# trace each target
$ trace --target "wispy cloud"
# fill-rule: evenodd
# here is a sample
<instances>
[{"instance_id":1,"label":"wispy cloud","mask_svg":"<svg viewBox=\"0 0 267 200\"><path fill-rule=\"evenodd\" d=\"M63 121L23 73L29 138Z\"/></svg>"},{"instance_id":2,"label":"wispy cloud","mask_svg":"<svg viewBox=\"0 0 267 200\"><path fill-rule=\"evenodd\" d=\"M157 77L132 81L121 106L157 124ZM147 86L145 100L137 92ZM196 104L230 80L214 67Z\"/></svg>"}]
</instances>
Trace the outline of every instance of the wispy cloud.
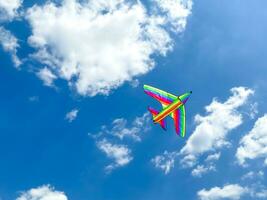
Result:
<instances>
[{"instance_id":1,"label":"wispy cloud","mask_svg":"<svg viewBox=\"0 0 267 200\"><path fill-rule=\"evenodd\" d=\"M79 110L78 109L74 109L72 110L66 114L65 119L69 121L70 122L74 121L77 117Z\"/></svg>"},{"instance_id":2,"label":"wispy cloud","mask_svg":"<svg viewBox=\"0 0 267 200\"><path fill-rule=\"evenodd\" d=\"M20 66L22 62L21 61L18 57L17 54L17 50L19 47L18 41L16 37L9 31L5 29L6 28L0 26L0 43L4 51L10 53L13 62L16 67L18 67Z\"/></svg>"},{"instance_id":3,"label":"wispy cloud","mask_svg":"<svg viewBox=\"0 0 267 200\"><path fill-rule=\"evenodd\" d=\"M214 171L216 170L214 165L210 165L206 166L202 165L197 165L195 169L193 169L191 173L193 177L197 177L199 178L203 176L203 174L205 174L209 172L210 171Z\"/></svg>"},{"instance_id":4,"label":"wispy cloud","mask_svg":"<svg viewBox=\"0 0 267 200\"><path fill-rule=\"evenodd\" d=\"M158 155L150 161L155 165L155 167L160 169L161 170L166 174L168 174L170 171L174 166L174 164L176 156L176 152L168 152L166 151L162 154L164 155Z\"/></svg>"},{"instance_id":5,"label":"wispy cloud","mask_svg":"<svg viewBox=\"0 0 267 200\"><path fill-rule=\"evenodd\" d=\"M37 76L43 81L44 85L51 87L55 86L54 85L53 83L56 78L57 78L53 73L51 70L46 67L41 69L37 72Z\"/></svg>"},{"instance_id":6,"label":"wispy cloud","mask_svg":"<svg viewBox=\"0 0 267 200\"><path fill-rule=\"evenodd\" d=\"M264 190L259 191L255 193L254 192L254 197L258 198L259 199L266 199L267 197L267 189L262 189Z\"/></svg>"},{"instance_id":7,"label":"wispy cloud","mask_svg":"<svg viewBox=\"0 0 267 200\"><path fill-rule=\"evenodd\" d=\"M38 102L39 100L39 96L31 96L27 99L31 102Z\"/></svg>"},{"instance_id":8,"label":"wispy cloud","mask_svg":"<svg viewBox=\"0 0 267 200\"><path fill-rule=\"evenodd\" d=\"M241 179L243 180L252 179L256 179L260 178L260 179L264 178L264 172L260 170L261 171L256 172L252 171L250 171L242 176Z\"/></svg>"},{"instance_id":9,"label":"wispy cloud","mask_svg":"<svg viewBox=\"0 0 267 200\"><path fill-rule=\"evenodd\" d=\"M129 126L129 122L126 119L122 118L114 119L111 125L112 126L105 126L105 125L101 127L101 131L94 136L106 136L110 135L116 137L121 140L123 140L126 138L134 140L132 141L136 141L140 142L141 140L141 135L139 134L142 134L146 132L150 129L150 118L149 113L145 113L140 117L136 117L130 125Z\"/></svg>"},{"instance_id":10,"label":"wispy cloud","mask_svg":"<svg viewBox=\"0 0 267 200\"><path fill-rule=\"evenodd\" d=\"M216 171L216 167L215 162L220 159L221 154L220 152L218 153L216 153L208 155L207 158L206 158L204 163L200 165L197 165L191 172L192 176L194 177L201 178L204 174L208 174L207 173L212 171Z\"/></svg>"},{"instance_id":11,"label":"wispy cloud","mask_svg":"<svg viewBox=\"0 0 267 200\"><path fill-rule=\"evenodd\" d=\"M150 127L149 122L150 118L148 113L144 113L141 117L136 117L130 124L125 118L120 118L113 120L110 126L102 126L101 131L96 134L89 133L88 135L93 138L96 142L97 147L107 155L107 157L114 161L106 167L106 172L110 172L115 169L123 166L128 164L133 158L130 147L126 144L121 143L129 141L136 142L140 142L142 139L142 134L148 131ZM129 140L125 141L126 137Z\"/></svg>"},{"instance_id":12,"label":"wispy cloud","mask_svg":"<svg viewBox=\"0 0 267 200\"><path fill-rule=\"evenodd\" d=\"M110 164L105 168L107 172L110 172L115 169L119 167L121 167L127 165L133 158L131 155L131 150L126 146L128 145L121 145L113 144L106 140L106 139L102 139L104 140L97 141L97 147L107 155L107 157L113 160L113 163Z\"/></svg>"},{"instance_id":13,"label":"wispy cloud","mask_svg":"<svg viewBox=\"0 0 267 200\"><path fill-rule=\"evenodd\" d=\"M219 153L216 153L208 155L206 159L204 160L207 162L217 161L220 157L221 155L220 151Z\"/></svg>"},{"instance_id":14,"label":"wispy cloud","mask_svg":"<svg viewBox=\"0 0 267 200\"><path fill-rule=\"evenodd\" d=\"M259 112L258 109L258 103L256 102L252 103L251 103L249 107L249 113L248 114L251 119L254 119Z\"/></svg>"}]
</instances>

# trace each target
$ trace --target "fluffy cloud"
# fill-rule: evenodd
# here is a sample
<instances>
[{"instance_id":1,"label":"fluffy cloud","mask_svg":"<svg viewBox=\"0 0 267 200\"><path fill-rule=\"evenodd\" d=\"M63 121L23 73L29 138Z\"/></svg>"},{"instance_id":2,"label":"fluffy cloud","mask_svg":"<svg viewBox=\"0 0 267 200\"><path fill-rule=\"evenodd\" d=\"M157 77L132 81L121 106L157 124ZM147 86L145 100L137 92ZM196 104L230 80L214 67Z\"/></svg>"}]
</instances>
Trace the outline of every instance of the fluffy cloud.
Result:
<instances>
[{"instance_id":1,"label":"fluffy cloud","mask_svg":"<svg viewBox=\"0 0 267 200\"><path fill-rule=\"evenodd\" d=\"M175 152L168 152L166 151L162 154L164 155L158 155L150 161L155 165L155 167L160 169L161 170L166 174L168 174L173 167L174 167L174 165L176 154Z\"/></svg>"},{"instance_id":2,"label":"fluffy cloud","mask_svg":"<svg viewBox=\"0 0 267 200\"><path fill-rule=\"evenodd\" d=\"M224 199L239 200L241 197L243 195L250 191L249 190L249 189L243 187L237 184L229 184L231 185L226 185L223 187L222 188L218 187L211 188L210 190L203 189L201 190L197 193L199 198L202 200L219 200Z\"/></svg>"},{"instance_id":3,"label":"fluffy cloud","mask_svg":"<svg viewBox=\"0 0 267 200\"><path fill-rule=\"evenodd\" d=\"M240 145L237 150L236 155L237 158L240 165L246 165L246 160L259 158L261 157L267 159L267 114L264 115L264 116L258 119L254 125L254 126L251 131L240 140Z\"/></svg>"},{"instance_id":4,"label":"fluffy cloud","mask_svg":"<svg viewBox=\"0 0 267 200\"><path fill-rule=\"evenodd\" d=\"M249 96L254 93L251 89L246 88L242 87L231 88L232 95L226 101L222 103L215 99L213 100L211 104L205 107L208 114L206 116L196 115L195 118L197 125L195 129L187 141L185 146L181 149L180 153L185 156L182 160L181 163L186 166L192 166L197 157L203 153L218 149L230 143L226 141L227 135L230 131L239 126L242 122L242 115L237 109L246 103ZM190 157L192 159L187 159Z\"/></svg>"},{"instance_id":5,"label":"fluffy cloud","mask_svg":"<svg viewBox=\"0 0 267 200\"><path fill-rule=\"evenodd\" d=\"M155 54L165 55L168 51L172 49L173 44L170 36L168 32L168 23L174 24L176 33L182 32L185 27L187 18L191 11L192 3L190 0L186 1L159 1L151 3L161 11L149 14L148 9L140 1L112 0L108 1L102 0L92 0L80 3L75 0L64 0L61 5L49 1L43 6L34 6L27 11L27 17L32 29L32 34L28 40L30 45L37 50L33 57L44 64L46 64L56 77L66 80L70 86L75 88L79 94L93 96L97 94L107 94L113 89L118 87L126 81L131 81L135 77L146 73L152 69L154 65L154 61L151 56Z\"/></svg>"},{"instance_id":6,"label":"fluffy cloud","mask_svg":"<svg viewBox=\"0 0 267 200\"><path fill-rule=\"evenodd\" d=\"M188 17L191 13L191 11L193 3L191 0L183 1L185 0L157 0L155 1L159 9L166 14L167 14L167 16L166 20L172 25L172 30L175 32L182 32L185 28L187 23L187 19Z\"/></svg>"},{"instance_id":7,"label":"fluffy cloud","mask_svg":"<svg viewBox=\"0 0 267 200\"><path fill-rule=\"evenodd\" d=\"M65 119L69 121L70 122L71 122L76 119L77 116L79 111L78 109L74 109L72 110L66 114Z\"/></svg>"},{"instance_id":8,"label":"fluffy cloud","mask_svg":"<svg viewBox=\"0 0 267 200\"><path fill-rule=\"evenodd\" d=\"M23 0L0 0L0 20L9 20L13 18L17 15L17 10L22 4Z\"/></svg>"},{"instance_id":9,"label":"fluffy cloud","mask_svg":"<svg viewBox=\"0 0 267 200\"><path fill-rule=\"evenodd\" d=\"M53 188L48 185L44 185L46 186L37 187L39 188L34 188L22 193L16 200L66 200L68 199L66 195L63 192L55 191L54 188Z\"/></svg>"},{"instance_id":10,"label":"fluffy cloud","mask_svg":"<svg viewBox=\"0 0 267 200\"><path fill-rule=\"evenodd\" d=\"M226 141L226 137L228 133L242 123L242 116L238 109L239 108L247 103L248 97L252 95L254 91L250 89L242 87L236 87L231 89L232 95L225 102L221 103L217 99L213 99L212 103L204 108L209 113L205 116L200 116L198 113L195 118L197 125L194 131L187 141L186 145L179 151L167 152L165 150L164 154L156 156L153 160L156 167L162 169L167 173L174 167L174 161L177 157L182 156L184 157L180 160L181 167L193 167L197 162L198 156L204 153L218 149L230 143ZM205 161L207 165L200 165L192 171L192 175L201 174L201 171L205 173L209 171L215 170L214 162L220 158L220 153L215 153L208 156Z\"/></svg>"},{"instance_id":11,"label":"fluffy cloud","mask_svg":"<svg viewBox=\"0 0 267 200\"><path fill-rule=\"evenodd\" d=\"M17 39L11 32L0 26L0 43L4 51L7 52L11 54L12 60L16 67L18 67L21 63L21 62L17 55L17 48L19 48L18 40Z\"/></svg>"},{"instance_id":12,"label":"fluffy cloud","mask_svg":"<svg viewBox=\"0 0 267 200\"><path fill-rule=\"evenodd\" d=\"M133 159L131 155L131 150L125 145L121 145L113 144L108 141L105 139L102 140L97 142L97 147L107 155L107 157L108 157L113 160L113 163L109 164L106 168L107 172L109 172L115 169L116 168L121 167L126 165Z\"/></svg>"}]
</instances>

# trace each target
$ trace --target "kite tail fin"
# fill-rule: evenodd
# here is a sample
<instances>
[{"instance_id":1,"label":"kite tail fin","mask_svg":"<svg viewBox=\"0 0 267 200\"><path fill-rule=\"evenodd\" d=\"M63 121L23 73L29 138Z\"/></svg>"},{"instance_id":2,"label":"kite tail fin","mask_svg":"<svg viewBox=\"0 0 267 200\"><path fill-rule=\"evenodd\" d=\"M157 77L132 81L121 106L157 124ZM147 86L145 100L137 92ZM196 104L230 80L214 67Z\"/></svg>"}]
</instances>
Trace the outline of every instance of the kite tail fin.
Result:
<instances>
[{"instance_id":1,"label":"kite tail fin","mask_svg":"<svg viewBox=\"0 0 267 200\"><path fill-rule=\"evenodd\" d=\"M148 107L149 112L151 113L153 117L153 121L154 121L154 117L160 113L156 110L150 107ZM165 119L160 120L162 121L156 122L159 123L164 130L166 130L166 123Z\"/></svg>"}]
</instances>

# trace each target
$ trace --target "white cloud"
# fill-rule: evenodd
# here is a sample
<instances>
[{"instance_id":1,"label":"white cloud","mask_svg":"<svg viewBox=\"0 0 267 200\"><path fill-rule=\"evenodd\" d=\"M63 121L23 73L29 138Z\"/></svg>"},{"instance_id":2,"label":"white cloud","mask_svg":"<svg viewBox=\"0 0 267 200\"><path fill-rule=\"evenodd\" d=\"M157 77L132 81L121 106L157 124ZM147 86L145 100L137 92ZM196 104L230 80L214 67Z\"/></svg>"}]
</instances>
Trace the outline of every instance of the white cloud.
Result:
<instances>
[{"instance_id":1,"label":"white cloud","mask_svg":"<svg viewBox=\"0 0 267 200\"><path fill-rule=\"evenodd\" d=\"M44 85L51 87L54 86L54 81L57 77L53 74L51 70L46 67L41 69L37 72L37 76L43 81Z\"/></svg>"},{"instance_id":2,"label":"white cloud","mask_svg":"<svg viewBox=\"0 0 267 200\"><path fill-rule=\"evenodd\" d=\"M107 157L112 158L113 162L105 168L107 172L111 172L114 169L125 165L129 163L133 158L131 154L131 150L128 145L114 144L116 142L122 142L126 138L130 139L135 142L140 142L142 138L141 134L147 132L150 128L150 122L151 118L147 112L140 117L136 117L132 122L130 126L128 125L128 121L123 118L116 119L112 122L111 127L107 126L102 126L101 131L96 134L88 133L88 135L94 139L98 148L102 151L106 153Z\"/></svg>"},{"instance_id":3,"label":"white cloud","mask_svg":"<svg viewBox=\"0 0 267 200\"><path fill-rule=\"evenodd\" d=\"M240 178L244 180L245 179L252 179L255 175L256 174L252 171L251 171L247 173Z\"/></svg>"},{"instance_id":4,"label":"white cloud","mask_svg":"<svg viewBox=\"0 0 267 200\"><path fill-rule=\"evenodd\" d=\"M226 185L223 187L222 188L218 187L214 187L209 190L203 189L201 190L197 193L199 198L202 200L219 200L224 199L239 200L241 197L243 195L250 191L248 190L250 189L241 186L237 184L229 184L231 185Z\"/></svg>"},{"instance_id":5,"label":"white cloud","mask_svg":"<svg viewBox=\"0 0 267 200\"><path fill-rule=\"evenodd\" d=\"M216 171L216 168L214 162L218 160L220 158L221 154L219 151L218 153L216 153L208 155L206 159L205 160L205 165L198 165L191 171L192 176L200 178L201 177L205 174L211 171ZM196 158L194 158L195 160L192 160L190 164L188 165L188 158L184 158L184 162L187 163L187 165L183 167L190 167L194 166L194 165L196 161Z\"/></svg>"},{"instance_id":6,"label":"white cloud","mask_svg":"<svg viewBox=\"0 0 267 200\"><path fill-rule=\"evenodd\" d=\"M106 168L107 172L109 172L115 169L116 168L124 166L128 164L133 158L131 155L131 150L125 145L121 145L113 144L108 141L105 139L104 139L97 142L97 147L107 155L107 157L113 160L113 163L109 164Z\"/></svg>"},{"instance_id":7,"label":"white cloud","mask_svg":"<svg viewBox=\"0 0 267 200\"><path fill-rule=\"evenodd\" d=\"M258 113L258 103L256 102L252 103L251 102L249 109L249 117L252 119L254 119Z\"/></svg>"},{"instance_id":8,"label":"white cloud","mask_svg":"<svg viewBox=\"0 0 267 200\"><path fill-rule=\"evenodd\" d=\"M39 96L31 96L27 99L31 102L38 102L39 100Z\"/></svg>"},{"instance_id":9,"label":"white cloud","mask_svg":"<svg viewBox=\"0 0 267 200\"><path fill-rule=\"evenodd\" d=\"M28 10L26 16L32 29L32 34L28 40L30 45L34 47L38 51L32 57L47 65L52 72L59 78L67 80L70 86L75 88L79 94L93 96L97 94L107 94L113 89L117 88L126 81L131 81L135 77L146 73L152 69L154 65L154 61L152 55L157 54L164 55L172 49L173 44L167 28L166 23L171 21L175 26L177 32L181 32L185 29L186 20L191 11L191 1L169 1L157 1L157 5L163 10L161 13L149 15L145 6L139 1L115 0L106 1L104 0L91 0L80 3L75 0L64 0L61 5L57 5L50 1L41 7L36 5Z\"/></svg>"},{"instance_id":10,"label":"white cloud","mask_svg":"<svg viewBox=\"0 0 267 200\"><path fill-rule=\"evenodd\" d=\"M261 199L266 199L267 197L267 189L265 189L261 191L255 193L254 196Z\"/></svg>"},{"instance_id":11,"label":"white cloud","mask_svg":"<svg viewBox=\"0 0 267 200\"><path fill-rule=\"evenodd\" d=\"M190 0L156 0L157 5L161 10L167 14L167 16L166 20L173 26L172 29L175 32L180 32L184 30L186 26L188 17L191 13L193 2Z\"/></svg>"},{"instance_id":12,"label":"white cloud","mask_svg":"<svg viewBox=\"0 0 267 200\"><path fill-rule=\"evenodd\" d=\"M192 154L187 154L189 155L185 155L180 162L181 166L184 168L188 168L192 167L196 164L197 160L197 157L196 156ZM179 153L178 154L179 156Z\"/></svg>"},{"instance_id":13,"label":"white cloud","mask_svg":"<svg viewBox=\"0 0 267 200\"><path fill-rule=\"evenodd\" d=\"M254 125L254 126L251 131L240 140L240 145L237 150L236 155L237 158L240 165L246 165L246 160L250 159L250 160L262 157L263 158L267 159L267 114L264 115L264 116L258 119Z\"/></svg>"},{"instance_id":14,"label":"white cloud","mask_svg":"<svg viewBox=\"0 0 267 200\"><path fill-rule=\"evenodd\" d=\"M264 177L264 172L260 170L261 171L257 172L250 171L242 176L241 179L243 180L247 179L262 178Z\"/></svg>"},{"instance_id":15,"label":"white cloud","mask_svg":"<svg viewBox=\"0 0 267 200\"><path fill-rule=\"evenodd\" d=\"M208 157L204 160L207 162L211 162L216 161L220 158L221 154L220 152L218 153L213 154L206 156Z\"/></svg>"},{"instance_id":16,"label":"white cloud","mask_svg":"<svg viewBox=\"0 0 267 200\"><path fill-rule=\"evenodd\" d=\"M112 123L112 128L106 126L102 126L102 130L96 135L102 136L103 135L111 135L116 137L122 140L125 138L129 138L134 140L135 141L141 141L141 137L140 134L148 131L150 127L150 121L151 119L149 113L144 113L143 116L139 117L136 117L132 123L131 126L126 126L128 125L128 121L126 119L122 118L115 119Z\"/></svg>"},{"instance_id":17,"label":"white cloud","mask_svg":"<svg viewBox=\"0 0 267 200\"><path fill-rule=\"evenodd\" d=\"M225 139L230 131L239 126L242 122L242 115L237 109L246 103L249 96L255 92L250 89L242 87L236 87L231 89L233 95L228 98L225 102L221 103L217 99L213 99L212 103L205 107L208 114L206 116L202 116L198 114L194 117L197 124L195 129L180 152L180 154L185 157L181 160L181 164L185 166L192 166L196 160L198 156L204 153L218 149L226 145L229 145L229 142ZM193 158L188 161L188 157Z\"/></svg>"},{"instance_id":18,"label":"white cloud","mask_svg":"<svg viewBox=\"0 0 267 200\"><path fill-rule=\"evenodd\" d=\"M138 87L140 83L138 79L135 79L131 81L130 84L133 88L134 88Z\"/></svg>"},{"instance_id":19,"label":"white cloud","mask_svg":"<svg viewBox=\"0 0 267 200\"><path fill-rule=\"evenodd\" d=\"M201 165L197 165L197 166L196 168L192 170L191 174L193 174L191 175L195 177L199 177L199 178L203 176L201 175L208 173L210 171L216 171L215 166L211 165L207 166Z\"/></svg>"},{"instance_id":20,"label":"white cloud","mask_svg":"<svg viewBox=\"0 0 267 200\"><path fill-rule=\"evenodd\" d=\"M17 67L22 64L21 63L21 62L17 55L17 50L19 47L18 41L16 37L9 31L5 29L6 28L0 26L0 43L4 51L10 53L12 58L12 60L16 67Z\"/></svg>"},{"instance_id":21,"label":"white cloud","mask_svg":"<svg viewBox=\"0 0 267 200\"><path fill-rule=\"evenodd\" d=\"M17 16L17 9L22 5L23 1L24 0L0 0L0 20L10 20L16 16Z\"/></svg>"},{"instance_id":22,"label":"white cloud","mask_svg":"<svg viewBox=\"0 0 267 200\"><path fill-rule=\"evenodd\" d=\"M166 174L168 174L173 167L174 167L175 157L177 156L175 152L168 152L166 151L162 154L164 155L158 155L150 161L155 165L155 167L160 169L161 170Z\"/></svg>"},{"instance_id":23,"label":"white cloud","mask_svg":"<svg viewBox=\"0 0 267 200\"><path fill-rule=\"evenodd\" d=\"M78 109L74 109L72 110L66 114L65 119L69 121L70 122L71 122L76 119L77 116L79 111Z\"/></svg>"},{"instance_id":24,"label":"white cloud","mask_svg":"<svg viewBox=\"0 0 267 200\"><path fill-rule=\"evenodd\" d=\"M36 188L34 188L22 193L16 200L66 200L68 199L66 195L62 192L56 191L52 187L48 185L46 185Z\"/></svg>"}]
</instances>

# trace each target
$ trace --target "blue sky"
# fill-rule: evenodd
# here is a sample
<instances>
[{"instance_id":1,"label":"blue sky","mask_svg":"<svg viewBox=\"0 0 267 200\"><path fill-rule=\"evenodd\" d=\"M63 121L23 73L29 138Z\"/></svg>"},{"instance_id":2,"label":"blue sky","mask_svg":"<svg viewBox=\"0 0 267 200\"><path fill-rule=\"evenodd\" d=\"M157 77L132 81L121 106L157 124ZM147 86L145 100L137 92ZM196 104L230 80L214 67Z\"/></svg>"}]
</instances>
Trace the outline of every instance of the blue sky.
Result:
<instances>
[{"instance_id":1,"label":"blue sky","mask_svg":"<svg viewBox=\"0 0 267 200\"><path fill-rule=\"evenodd\" d=\"M1 16L0 55L1 59L0 76L0 111L0 200L16 199L20 200L45 199L61 200L66 199L82 200L159 199L172 200L176 199L201 200L240 199L267 199L266 173L267 159L267 128L265 115L267 111L265 100L267 96L266 77L267 69L265 37L267 32L265 1L194 1L191 9L191 1L142 1L138 3L134 1L123 1L114 7L110 4L100 3L100 7L93 6L94 0L79 4L75 1L50 1L58 13L47 17L51 10L45 10L46 1L22 1L10 12L0 0ZM171 118L167 120L168 126L167 133L152 123L150 115L146 114L148 104L160 110L160 105L153 99L145 95L142 88L145 83L178 95L192 89L193 93L186 105L187 117L187 131L185 139L176 136ZM192 166L186 165L184 160L187 155L194 157ZM69 16L71 3L81 6ZM97 12L97 17L90 18L85 14L93 10ZM77 109L72 121L67 118L67 113ZM165 20L154 24L149 20L155 20L154 16ZM66 13L67 25L60 21ZM21 64L15 64L14 56L20 60ZM212 161L205 161L209 155L213 155ZM168 7L170 2L175 2L177 6ZM38 195L31 193L31 189L36 189ZM206 112L205 106L210 106L210 112ZM5 42L11 45L9 49L4 46ZM181 9L172 13L171 8ZM201 120L196 122L196 116L200 116ZM112 15L119 10L121 15ZM47 52L46 57L39 52ZM186 24L177 26L177 22Z\"/></svg>"}]
</instances>

